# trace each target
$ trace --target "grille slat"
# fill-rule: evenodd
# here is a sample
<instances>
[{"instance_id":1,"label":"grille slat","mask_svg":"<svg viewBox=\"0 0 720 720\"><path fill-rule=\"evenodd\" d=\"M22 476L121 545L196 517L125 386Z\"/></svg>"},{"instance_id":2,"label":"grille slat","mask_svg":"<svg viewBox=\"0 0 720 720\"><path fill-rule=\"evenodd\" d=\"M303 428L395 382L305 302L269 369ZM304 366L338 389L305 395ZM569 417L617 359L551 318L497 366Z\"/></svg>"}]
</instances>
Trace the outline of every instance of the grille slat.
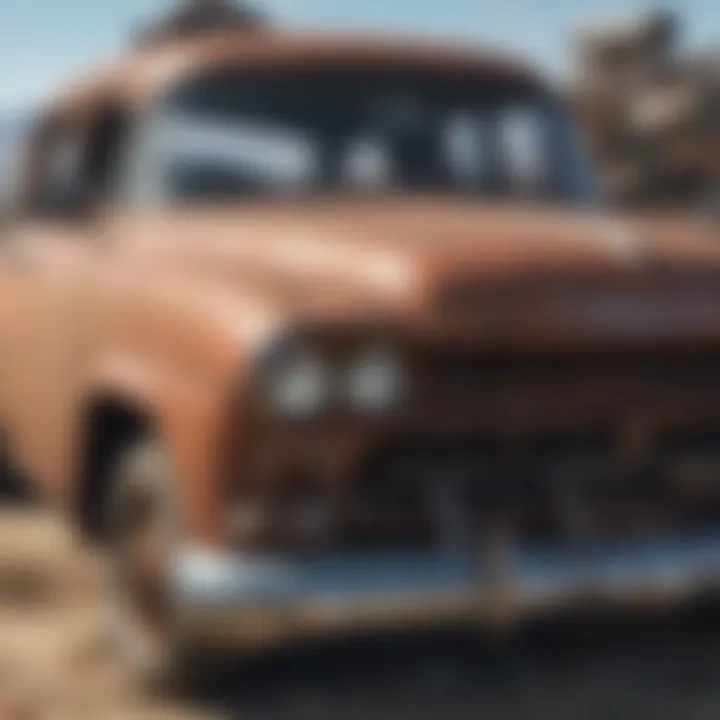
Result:
<instances>
[{"instance_id":1,"label":"grille slat","mask_svg":"<svg viewBox=\"0 0 720 720\"><path fill-rule=\"evenodd\" d=\"M419 520L414 537L388 522L381 538L374 536L375 543L424 543L424 547L441 542L444 530L437 518L437 487L452 481L474 536L479 538L486 527L499 523L510 527L519 540L575 542L579 537L618 538L646 533L673 532L720 525L720 426L653 434L642 456L627 452L627 440L622 432L601 431L544 433L508 438L490 436L456 444L434 447L420 441L397 442L369 458L355 484L353 501L370 516L391 517L391 510Z\"/></svg>"}]
</instances>

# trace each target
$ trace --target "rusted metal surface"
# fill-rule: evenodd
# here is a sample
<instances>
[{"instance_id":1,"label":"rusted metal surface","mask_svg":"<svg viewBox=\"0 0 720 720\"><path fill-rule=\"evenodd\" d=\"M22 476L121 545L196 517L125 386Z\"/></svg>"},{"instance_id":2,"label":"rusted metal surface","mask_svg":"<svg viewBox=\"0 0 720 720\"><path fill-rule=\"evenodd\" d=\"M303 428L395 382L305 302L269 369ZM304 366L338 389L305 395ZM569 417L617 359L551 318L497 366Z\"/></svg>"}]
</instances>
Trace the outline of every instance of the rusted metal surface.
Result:
<instances>
[{"instance_id":1,"label":"rusted metal surface","mask_svg":"<svg viewBox=\"0 0 720 720\"><path fill-rule=\"evenodd\" d=\"M469 370L494 398L467 395L473 379L459 385L459 393L427 397L426 407L436 429L456 427L464 400L476 406L472 422L497 422L497 412L568 414L570 406L590 411L593 393L606 406L640 395L668 405L667 411L687 415L713 406L711 375L700 385L692 356L698 342L715 347L720 304L711 273L720 256L713 227L698 226L681 233L636 233L631 225L564 215L547 209L470 208L441 203L410 204L364 210L357 207L257 209L104 220L100 240L76 239L71 229L18 227L26 239L9 240L4 252L26 251L33 272L21 273L8 257L2 267L6 322L18 335L5 375L6 412L23 455L50 485L65 490L73 475L74 450L82 425L81 409L92 394L119 392L158 417L176 451L194 511L210 513L223 420L233 402L242 402L242 379L254 344L292 321L326 337L328 343L359 341L370 332L390 329L421 361L424 348L458 348L458 355L469 359L487 345L565 350L574 345L609 349L617 342L617 392L599 367L582 375L585 396L531 379L541 365L516 357L517 376L500 385L488 381L482 364ZM659 381L644 389L665 346L694 383L689 389ZM434 303L445 287L466 283L469 276L487 298L468 296L459 310ZM653 348L638 365L638 376L623 365L624 354L637 345ZM232 444L242 448L244 435L260 430L238 427ZM235 230L241 223L250 242L238 242ZM319 431L318 457L325 455L323 431ZM387 283L384 273L387 266L398 276ZM347 223L357 215L362 218L349 232ZM625 245L615 241L621 227Z\"/></svg>"},{"instance_id":2,"label":"rusted metal surface","mask_svg":"<svg viewBox=\"0 0 720 720\"><path fill-rule=\"evenodd\" d=\"M586 434L610 437L612 449L590 458L591 469L631 478L662 452L662 435L718 427L720 392L712 359L720 352L720 248L718 226L711 223L612 217L596 212L519 201L474 203L431 196L413 200L248 203L242 207L174 208L132 214L120 206L87 219L18 219L8 227L0 252L1 416L14 456L47 494L70 507L76 502L90 407L103 398L118 399L148 419L167 447L179 486L189 537L201 544L230 547L225 519L228 503L253 488L282 495L297 478L319 483L351 514L363 512L361 501L347 499L364 460L390 443L411 437L420 446L465 444L475 456L471 479L482 495L521 477L513 464L524 457L534 469L543 464L530 456L533 443L549 436L558 454L541 470L553 480ZM238 70L299 63L401 67L491 75L494 82L537 82L515 66L453 50L399 49L390 44L273 37L215 39L150 51L64 97L51 113L78 122L106 103L129 107L165 91L172 80L229 63ZM368 419L332 409L298 429L258 417L252 403L253 364L259 349L288 330L305 333L334 357L378 338L392 343L405 358L411 375L406 405L383 419ZM692 484L719 466L715 453L678 456L677 474ZM573 525L563 492L557 504L546 486L543 501L554 525ZM501 510L487 521L522 534L524 520L514 517L527 498L522 497L509 516ZM405 506L389 525L411 528L437 524L438 518L416 517ZM492 463L476 451L487 441L501 445L498 474L485 473ZM385 519L371 507L364 534L378 533ZM589 529L609 532L614 520L597 517L597 506ZM442 466L424 485L445 483L449 472ZM666 495L661 510L672 515L678 510ZM672 519L660 519L661 530L675 529ZM445 500L429 500L437 511Z\"/></svg>"}]
</instances>

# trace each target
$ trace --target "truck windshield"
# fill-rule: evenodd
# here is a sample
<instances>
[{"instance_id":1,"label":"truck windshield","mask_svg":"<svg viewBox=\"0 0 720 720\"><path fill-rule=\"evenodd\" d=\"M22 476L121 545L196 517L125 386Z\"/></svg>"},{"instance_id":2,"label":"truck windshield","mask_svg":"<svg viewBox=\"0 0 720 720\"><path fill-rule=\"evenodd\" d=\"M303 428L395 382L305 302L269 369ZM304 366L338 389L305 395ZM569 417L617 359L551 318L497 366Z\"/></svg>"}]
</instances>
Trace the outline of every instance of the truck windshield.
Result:
<instances>
[{"instance_id":1,"label":"truck windshield","mask_svg":"<svg viewBox=\"0 0 720 720\"><path fill-rule=\"evenodd\" d=\"M397 73L341 70L320 72L304 70L295 72L259 71L251 75L226 72L188 82L175 91L164 106L159 137L164 194L176 200L197 201L249 197L292 197L313 195L374 196L432 193L488 197L522 197L574 202L585 202L594 196L592 177L566 112L548 93L516 84L429 72Z\"/></svg>"}]
</instances>

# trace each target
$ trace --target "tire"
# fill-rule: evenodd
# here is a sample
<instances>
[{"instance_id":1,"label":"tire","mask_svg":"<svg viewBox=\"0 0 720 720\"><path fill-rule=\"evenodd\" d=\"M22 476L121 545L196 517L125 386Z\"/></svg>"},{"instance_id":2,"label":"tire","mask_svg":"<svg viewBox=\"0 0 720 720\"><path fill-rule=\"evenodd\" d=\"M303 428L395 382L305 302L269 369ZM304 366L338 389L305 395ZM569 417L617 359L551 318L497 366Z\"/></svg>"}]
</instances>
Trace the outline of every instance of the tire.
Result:
<instances>
[{"instance_id":1,"label":"tire","mask_svg":"<svg viewBox=\"0 0 720 720\"><path fill-rule=\"evenodd\" d=\"M148 689L163 689L188 681L193 662L193 649L176 620L170 580L171 562L180 540L179 513L172 473L161 443L152 438L133 442L121 455L115 469L109 500L108 514L110 535L110 577L109 586L113 637L123 663L138 683Z\"/></svg>"}]
</instances>

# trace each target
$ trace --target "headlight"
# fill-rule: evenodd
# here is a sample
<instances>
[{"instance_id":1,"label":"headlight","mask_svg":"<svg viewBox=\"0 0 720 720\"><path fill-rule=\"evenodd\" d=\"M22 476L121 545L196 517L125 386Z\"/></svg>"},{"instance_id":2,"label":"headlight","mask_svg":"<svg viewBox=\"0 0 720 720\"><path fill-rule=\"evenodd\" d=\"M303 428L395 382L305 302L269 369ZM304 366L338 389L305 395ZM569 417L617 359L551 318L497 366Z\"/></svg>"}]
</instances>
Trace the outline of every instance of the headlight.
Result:
<instances>
[{"instance_id":1,"label":"headlight","mask_svg":"<svg viewBox=\"0 0 720 720\"><path fill-rule=\"evenodd\" d=\"M350 366L348 376L348 397L352 409L364 412L382 412L396 405L402 394L406 380L404 368L398 356L387 348L370 348L361 353Z\"/></svg>"},{"instance_id":2,"label":"headlight","mask_svg":"<svg viewBox=\"0 0 720 720\"><path fill-rule=\"evenodd\" d=\"M279 358L268 371L265 378L266 396L272 410L277 414L292 417L309 417L321 411L326 405L329 399L332 380L332 371L320 354L310 349L293 349Z\"/></svg>"}]
</instances>

